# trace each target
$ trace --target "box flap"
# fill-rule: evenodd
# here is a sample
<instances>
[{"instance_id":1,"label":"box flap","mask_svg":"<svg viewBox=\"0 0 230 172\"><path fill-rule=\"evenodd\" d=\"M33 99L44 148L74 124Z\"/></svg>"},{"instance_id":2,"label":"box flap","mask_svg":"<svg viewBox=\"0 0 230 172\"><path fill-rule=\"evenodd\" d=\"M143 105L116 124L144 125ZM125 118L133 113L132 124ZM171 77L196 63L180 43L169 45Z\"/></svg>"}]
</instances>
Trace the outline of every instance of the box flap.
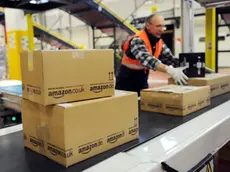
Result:
<instances>
[{"instance_id":1,"label":"box flap","mask_svg":"<svg viewBox=\"0 0 230 172\"><path fill-rule=\"evenodd\" d=\"M113 96L100 98L87 100L72 102L66 103L62 103L58 104L58 106L66 109L69 108L82 105L84 104L88 104L96 102L105 101L109 99L113 99L114 97L118 97L132 95L136 95L138 101L137 93L136 92L124 91L119 90L115 90L115 95Z\"/></svg>"},{"instance_id":2,"label":"box flap","mask_svg":"<svg viewBox=\"0 0 230 172\"><path fill-rule=\"evenodd\" d=\"M192 78L189 80L205 80L205 81L209 80L218 79L222 77L230 76L230 75L222 73L216 73L212 74L208 74L204 77L196 78Z\"/></svg>"},{"instance_id":3,"label":"box flap","mask_svg":"<svg viewBox=\"0 0 230 172\"><path fill-rule=\"evenodd\" d=\"M57 105L60 107L65 108L65 109L73 106L73 103L62 103Z\"/></svg>"},{"instance_id":4,"label":"box flap","mask_svg":"<svg viewBox=\"0 0 230 172\"><path fill-rule=\"evenodd\" d=\"M193 86L188 86L172 85L165 85L167 86L153 88L147 89L142 91L153 92L171 93L174 93L181 94L193 91L199 89L199 87Z\"/></svg>"},{"instance_id":5,"label":"box flap","mask_svg":"<svg viewBox=\"0 0 230 172\"><path fill-rule=\"evenodd\" d=\"M115 95L113 96L118 97L125 95L123 96L130 94L136 94L137 96L137 93L135 92L127 91L119 90L115 90Z\"/></svg>"}]
</instances>

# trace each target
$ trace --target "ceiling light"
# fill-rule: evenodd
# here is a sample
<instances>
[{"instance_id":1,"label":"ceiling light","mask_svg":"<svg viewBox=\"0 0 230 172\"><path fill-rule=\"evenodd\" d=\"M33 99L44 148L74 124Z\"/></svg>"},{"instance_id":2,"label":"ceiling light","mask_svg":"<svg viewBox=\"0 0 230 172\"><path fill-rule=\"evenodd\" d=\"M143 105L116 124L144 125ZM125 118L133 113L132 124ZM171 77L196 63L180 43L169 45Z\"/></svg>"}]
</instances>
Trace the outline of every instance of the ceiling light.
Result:
<instances>
[{"instance_id":1,"label":"ceiling light","mask_svg":"<svg viewBox=\"0 0 230 172\"><path fill-rule=\"evenodd\" d=\"M149 5L153 3L153 1L151 0L149 0L145 2L145 5Z\"/></svg>"},{"instance_id":2,"label":"ceiling light","mask_svg":"<svg viewBox=\"0 0 230 172\"><path fill-rule=\"evenodd\" d=\"M30 3L32 4L36 4L37 3L36 0L31 0Z\"/></svg>"},{"instance_id":3,"label":"ceiling light","mask_svg":"<svg viewBox=\"0 0 230 172\"><path fill-rule=\"evenodd\" d=\"M215 8L219 7L223 7L229 5L230 1L225 1L221 2L211 2L203 5L207 8L212 8L217 7Z\"/></svg>"},{"instance_id":4,"label":"ceiling light","mask_svg":"<svg viewBox=\"0 0 230 172\"><path fill-rule=\"evenodd\" d=\"M48 0L30 0L30 3L33 4L41 4L48 3L50 1Z\"/></svg>"}]
</instances>

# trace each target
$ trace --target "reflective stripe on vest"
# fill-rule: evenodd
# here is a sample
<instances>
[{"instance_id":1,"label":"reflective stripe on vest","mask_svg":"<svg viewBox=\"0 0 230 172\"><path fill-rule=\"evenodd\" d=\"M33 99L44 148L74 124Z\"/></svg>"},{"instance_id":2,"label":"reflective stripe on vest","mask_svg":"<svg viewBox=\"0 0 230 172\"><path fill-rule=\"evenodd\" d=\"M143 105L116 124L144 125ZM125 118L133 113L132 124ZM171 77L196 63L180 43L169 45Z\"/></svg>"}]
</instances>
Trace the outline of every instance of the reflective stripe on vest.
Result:
<instances>
[{"instance_id":1,"label":"reflective stripe on vest","mask_svg":"<svg viewBox=\"0 0 230 172\"><path fill-rule=\"evenodd\" d=\"M137 33L137 34L133 36L125 43L123 49L124 47L124 54L122 60L122 64L132 69L137 70L142 70L146 68L137 60L132 59L128 57L127 57L126 53L128 49L132 38L137 37L141 38L144 42L146 46L147 49L152 56L153 54L151 44L147 35L146 31L144 30L141 31ZM155 53L154 52L154 57L158 59L161 53L162 49L163 43L162 39L160 39L155 46L156 46Z\"/></svg>"}]
</instances>

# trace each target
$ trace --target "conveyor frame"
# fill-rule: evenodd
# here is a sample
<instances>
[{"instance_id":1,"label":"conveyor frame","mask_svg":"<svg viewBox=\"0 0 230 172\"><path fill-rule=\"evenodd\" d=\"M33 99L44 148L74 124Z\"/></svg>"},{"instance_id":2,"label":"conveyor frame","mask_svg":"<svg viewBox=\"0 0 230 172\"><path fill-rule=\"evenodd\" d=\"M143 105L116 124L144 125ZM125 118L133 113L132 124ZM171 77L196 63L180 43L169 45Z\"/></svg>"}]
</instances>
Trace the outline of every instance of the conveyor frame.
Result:
<instances>
[{"instance_id":1,"label":"conveyor frame","mask_svg":"<svg viewBox=\"0 0 230 172\"><path fill-rule=\"evenodd\" d=\"M225 20L224 16L226 15L230 15L230 11L229 9L230 7L225 7L223 8L217 8L216 11L216 38L219 38L220 34L219 36L219 29L222 27L227 27L225 26L229 27L230 30L230 21ZM219 43L219 39L216 39L216 72L218 72L219 63L218 62L219 57L219 53L230 53L230 49L226 50L220 50ZM220 24L218 18L220 14L221 16L221 17L225 22L225 24Z\"/></svg>"},{"instance_id":2,"label":"conveyor frame","mask_svg":"<svg viewBox=\"0 0 230 172\"><path fill-rule=\"evenodd\" d=\"M101 154L79 163L67 169L42 156L27 149L23 150L23 134L21 131L16 133L0 137L0 154L9 155L9 157L3 156L0 162L1 170L3 172L12 170L17 168L17 172L38 171L49 171L50 169L58 171L64 171L68 172L73 171L81 171L86 169L120 152L125 152L129 151L137 146L145 144L147 141L152 140L158 136L162 135L164 133L169 131L174 128L191 120L203 114L209 110L220 105L226 101L230 100L230 93L228 93L217 97L212 98L212 104L208 107L201 110L185 117L179 117L163 115L155 113L144 112L140 111L140 119L139 123L140 129L140 136L139 140L135 140L126 144L120 146L109 151L107 151ZM11 145L10 147L2 143L6 140L8 140L8 144ZM18 157L22 157L16 161L12 159L8 158Z\"/></svg>"}]
</instances>

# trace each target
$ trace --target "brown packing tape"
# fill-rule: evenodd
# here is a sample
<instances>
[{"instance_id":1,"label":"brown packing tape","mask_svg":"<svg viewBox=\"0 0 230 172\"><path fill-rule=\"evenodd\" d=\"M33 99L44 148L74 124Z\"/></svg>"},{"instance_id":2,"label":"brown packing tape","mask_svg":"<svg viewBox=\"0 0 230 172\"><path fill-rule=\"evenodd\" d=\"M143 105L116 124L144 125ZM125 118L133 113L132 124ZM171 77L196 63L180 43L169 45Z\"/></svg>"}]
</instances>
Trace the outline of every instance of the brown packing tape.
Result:
<instances>
[{"instance_id":1,"label":"brown packing tape","mask_svg":"<svg viewBox=\"0 0 230 172\"><path fill-rule=\"evenodd\" d=\"M44 153L45 151L45 156L52 159L54 161L60 164L66 166L64 167L69 167L65 164L67 164L67 159L73 157L74 155L74 153L73 148L68 149L66 150L62 148L61 148L54 144L50 142L51 136L51 132L49 126L50 126L48 118L49 118L48 113L49 115L48 110L49 112L48 108L44 108L46 107L42 105L40 105L40 123L41 127L42 135L45 141L45 148ZM54 157L58 156L64 159L65 160L61 160L62 162L61 164L57 159L50 157L50 155Z\"/></svg>"},{"instance_id":2,"label":"brown packing tape","mask_svg":"<svg viewBox=\"0 0 230 172\"><path fill-rule=\"evenodd\" d=\"M34 63L33 60L34 62L33 57L34 59L33 55L33 51L28 51L28 71L33 71L34 69Z\"/></svg>"},{"instance_id":3,"label":"brown packing tape","mask_svg":"<svg viewBox=\"0 0 230 172\"><path fill-rule=\"evenodd\" d=\"M47 126L44 119L43 120L44 116L43 114L45 113L45 107L44 107L41 105L39 105L39 113L40 117L39 118L40 122L39 124L41 125L37 126L37 131L36 129L37 135L37 137L44 141L44 147L40 147L40 148L39 152L44 155L46 155L45 149L46 145L46 139L45 135Z\"/></svg>"},{"instance_id":4,"label":"brown packing tape","mask_svg":"<svg viewBox=\"0 0 230 172\"><path fill-rule=\"evenodd\" d=\"M24 147L27 147L29 143L29 137L27 133L23 132L23 137L24 143Z\"/></svg>"},{"instance_id":5,"label":"brown packing tape","mask_svg":"<svg viewBox=\"0 0 230 172\"><path fill-rule=\"evenodd\" d=\"M62 163L61 163L57 160L56 159L51 157L52 160L60 164L66 166L64 167L69 167L65 164L67 164L67 159L73 157L74 155L74 153L73 148L68 149L66 150L62 148L61 148L54 144L50 142L49 143L50 137L50 131L48 125L49 127L48 121L47 119L47 124L45 128L44 127L44 131L46 139L47 144L46 145L46 156L50 158L50 155L54 157L57 157L58 156L62 158ZM64 162L63 160L64 158Z\"/></svg>"}]
</instances>

